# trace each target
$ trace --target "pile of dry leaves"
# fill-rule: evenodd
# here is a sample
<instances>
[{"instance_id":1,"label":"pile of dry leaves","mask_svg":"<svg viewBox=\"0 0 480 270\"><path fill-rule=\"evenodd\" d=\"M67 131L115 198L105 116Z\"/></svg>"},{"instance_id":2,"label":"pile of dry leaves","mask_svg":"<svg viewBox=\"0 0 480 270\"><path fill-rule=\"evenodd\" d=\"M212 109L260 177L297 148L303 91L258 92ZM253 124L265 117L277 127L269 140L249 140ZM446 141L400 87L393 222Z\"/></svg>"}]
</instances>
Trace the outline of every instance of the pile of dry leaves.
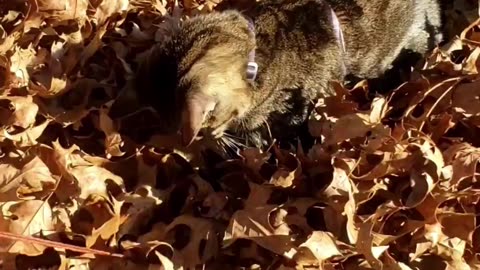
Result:
<instances>
[{"instance_id":1,"label":"pile of dry leaves","mask_svg":"<svg viewBox=\"0 0 480 270\"><path fill-rule=\"evenodd\" d=\"M285 269L480 269L480 167L476 167L480 159L480 21L474 22L448 44L433 51L412 78L387 96L367 99L368 85L361 81L351 90L334 83L338 96L318 101L317 111L310 121L311 133L322 140L308 151L289 152L273 146L268 152L246 148L241 154L243 158L233 160L209 159L205 168L198 172L181 152L152 147L124 134L121 129L142 129L141 119L123 123L109 116L109 109L137 65L134 59L164 36L163 15L184 16L211 11L217 3L186 1L180 3L159 0L2 0L0 6L0 262L3 269Z\"/></svg>"}]
</instances>

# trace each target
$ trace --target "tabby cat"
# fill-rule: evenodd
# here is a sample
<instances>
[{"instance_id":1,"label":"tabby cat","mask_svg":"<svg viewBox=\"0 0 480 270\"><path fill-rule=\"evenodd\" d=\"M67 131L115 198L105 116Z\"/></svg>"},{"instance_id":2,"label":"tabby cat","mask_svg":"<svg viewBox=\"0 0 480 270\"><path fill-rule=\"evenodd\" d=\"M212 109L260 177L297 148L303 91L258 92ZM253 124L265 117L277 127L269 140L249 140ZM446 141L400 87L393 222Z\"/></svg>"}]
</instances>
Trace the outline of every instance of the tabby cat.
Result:
<instances>
[{"instance_id":1,"label":"tabby cat","mask_svg":"<svg viewBox=\"0 0 480 270\"><path fill-rule=\"evenodd\" d=\"M247 145L264 147L271 139L294 135L300 125L305 122L316 98L334 94L328 83L333 80L341 81L348 73L363 78L375 78L385 72L402 51L409 50L423 54L438 44L441 40L439 7L436 0L263 0L247 11L226 10L198 16L173 24L169 38L160 44L156 44L139 67L136 79L136 93L141 102L154 108L160 117L161 132L166 134L179 132L186 146L200 136L217 140L235 140Z\"/></svg>"}]
</instances>

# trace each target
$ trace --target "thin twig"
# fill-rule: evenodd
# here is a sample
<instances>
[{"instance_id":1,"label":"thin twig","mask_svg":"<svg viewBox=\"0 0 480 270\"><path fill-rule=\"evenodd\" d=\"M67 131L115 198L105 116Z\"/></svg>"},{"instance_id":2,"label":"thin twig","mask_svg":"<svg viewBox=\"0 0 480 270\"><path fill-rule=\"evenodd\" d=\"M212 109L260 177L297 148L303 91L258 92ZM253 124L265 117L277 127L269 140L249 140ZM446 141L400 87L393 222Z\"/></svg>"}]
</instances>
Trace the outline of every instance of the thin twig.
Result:
<instances>
[{"instance_id":1,"label":"thin twig","mask_svg":"<svg viewBox=\"0 0 480 270\"><path fill-rule=\"evenodd\" d=\"M28 243L37 244L49 247L56 248L62 248L64 249L82 253L88 253L103 256L113 257L120 258L124 258L125 256L123 254L115 253L94 249L76 246L49 240L37 238L31 236L19 235L7 232L0 231L0 238L8 239L13 240L20 241Z\"/></svg>"}]
</instances>

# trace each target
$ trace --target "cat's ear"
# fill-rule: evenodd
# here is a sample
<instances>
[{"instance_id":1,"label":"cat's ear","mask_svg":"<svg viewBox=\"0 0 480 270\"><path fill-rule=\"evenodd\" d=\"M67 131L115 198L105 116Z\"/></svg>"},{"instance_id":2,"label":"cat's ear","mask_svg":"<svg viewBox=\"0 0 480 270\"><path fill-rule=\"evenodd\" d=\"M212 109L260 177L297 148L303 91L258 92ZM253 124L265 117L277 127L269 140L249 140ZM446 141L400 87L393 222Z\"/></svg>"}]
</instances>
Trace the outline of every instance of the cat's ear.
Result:
<instances>
[{"instance_id":1,"label":"cat's ear","mask_svg":"<svg viewBox=\"0 0 480 270\"><path fill-rule=\"evenodd\" d=\"M205 119L206 115L214 109L216 104L214 98L208 95L201 93L195 93L187 98L183 110L182 115L181 134L182 138L182 142L185 146L189 146L193 141L198 134L202 126Z\"/></svg>"}]
</instances>

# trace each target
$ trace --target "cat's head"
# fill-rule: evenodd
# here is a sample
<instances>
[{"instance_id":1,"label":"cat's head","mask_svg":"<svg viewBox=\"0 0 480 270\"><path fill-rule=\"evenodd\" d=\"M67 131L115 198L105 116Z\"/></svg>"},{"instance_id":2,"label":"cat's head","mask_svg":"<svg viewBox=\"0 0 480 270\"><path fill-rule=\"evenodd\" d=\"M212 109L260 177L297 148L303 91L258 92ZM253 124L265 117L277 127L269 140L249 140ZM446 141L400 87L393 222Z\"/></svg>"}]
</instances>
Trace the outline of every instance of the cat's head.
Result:
<instances>
[{"instance_id":1,"label":"cat's head","mask_svg":"<svg viewBox=\"0 0 480 270\"><path fill-rule=\"evenodd\" d=\"M252 92L250 84L247 80L246 73L249 53L255 48L255 38L249 27L248 22L240 13L233 11L227 11L198 16L179 23L168 40L156 45L140 66L137 76L137 93L141 101L153 107L163 119L161 124L165 132L181 132L184 144L188 145L194 140L200 130L204 133L218 137L233 123L246 114L252 105Z\"/></svg>"}]
</instances>

